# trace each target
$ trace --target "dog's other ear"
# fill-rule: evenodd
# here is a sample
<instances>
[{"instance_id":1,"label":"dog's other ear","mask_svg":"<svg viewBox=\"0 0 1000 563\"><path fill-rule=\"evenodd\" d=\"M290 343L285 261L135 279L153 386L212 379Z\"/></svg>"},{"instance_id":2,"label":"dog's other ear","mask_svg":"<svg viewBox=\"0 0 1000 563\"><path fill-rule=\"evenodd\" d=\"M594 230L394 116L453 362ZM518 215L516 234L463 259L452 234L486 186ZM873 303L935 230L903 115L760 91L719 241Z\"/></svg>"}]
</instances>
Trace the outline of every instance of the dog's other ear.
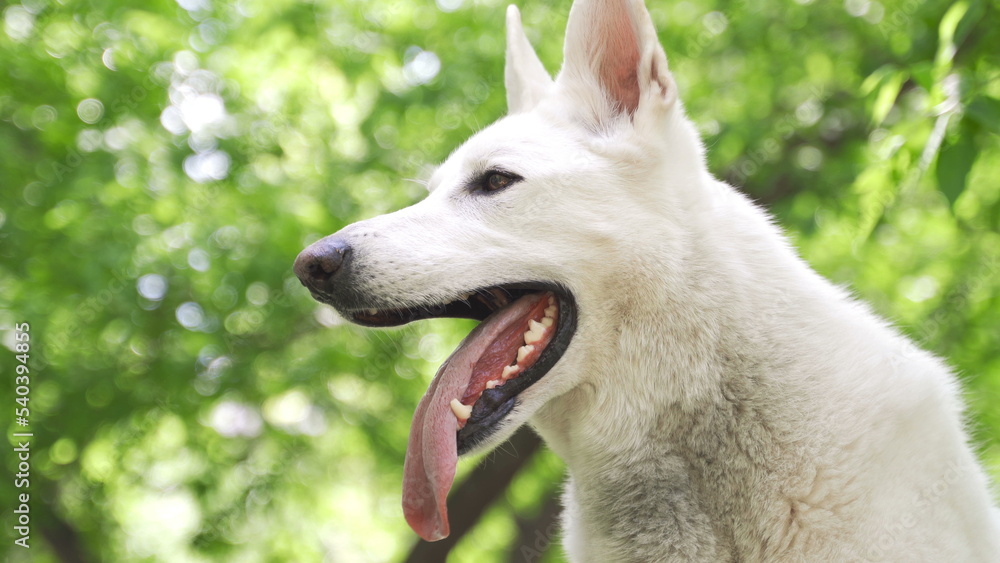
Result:
<instances>
[{"instance_id":1,"label":"dog's other ear","mask_svg":"<svg viewBox=\"0 0 1000 563\"><path fill-rule=\"evenodd\" d=\"M533 108L548 92L553 84L553 80L547 72L527 39L522 26L519 11L515 5L508 6L506 19L507 39L505 73L505 83L509 114L524 112Z\"/></svg>"},{"instance_id":2,"label":"dog's other ear","mask_svg":"<svg viewBox=\"0 0 1000 563\"><path fill-rule=\"evenodd\" d=\"M557 81L558 86L594 112L599 124L624 114L631 119L643 104L655 104L665 108L671 106L677 99L676 85L667 67L666 55L658 40L654 26L642 0L576 0L571 8L564 45L564 64Z\"/></svg>"}]
</instances>

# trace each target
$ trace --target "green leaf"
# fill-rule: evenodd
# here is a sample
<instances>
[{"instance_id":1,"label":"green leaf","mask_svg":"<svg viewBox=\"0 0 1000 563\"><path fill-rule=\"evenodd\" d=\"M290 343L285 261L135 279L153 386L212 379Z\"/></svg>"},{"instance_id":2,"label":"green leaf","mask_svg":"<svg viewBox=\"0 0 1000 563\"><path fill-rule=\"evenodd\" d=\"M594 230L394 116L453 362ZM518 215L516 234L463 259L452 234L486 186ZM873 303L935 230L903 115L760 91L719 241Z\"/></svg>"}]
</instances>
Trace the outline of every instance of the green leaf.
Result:
<instances>
[{"instance_id":1,"label":"green leaf","mask_svg":"<svg viewBox=\"0 0 1000 563\"><path fill-rule=\"evenodd\" d=\"M978 150L976 146L969 122L964 120L958 136L954 141L947 144L940 151L937 162L936 173L939 190L947 197L952 206L966 187L968 175L978 155Z\"/></svg>"},{"instance_id":2,"label":"green leaf","mask_svg":"<svg viewBox=\"0 0 1000 563\"><path fill-rule=\"evenodd\" d=\"M945 67L950 66L950 63L956 51L955 38L955 32L958 25L967 12L969 7L967 2L961 1L953 4L948 10L942 18L939 27L939 46L935 62L937 67Z\"/></svg>"},{"instance_id":3,"label":"green leaf","mask_svg":"<svg viewBox=\"0 0 1000 563\"><path fill-rule=\"evenodd\" d=\"M882 123L892 108L903 84L908 74L902 71L896 71L885 80L878 92L875 102L872 108L872 118L873 124L877 126Z\"/></svg>"},{"instance_id":4,"label":"green leaf","mask_svg":"<svg viewBox=\"0 0 1000 563\"><path fill-rule=\"evenodd\" d=\"M891 65L883 65L867 76L860 86L860 94L867 95L871 93L884 81L886 77L890 75L894 72L899 72Z\"/></svg>"},{"instance_id":5,"label":"green leaf","mask_svg":"<svg viewBox=\"0 0 1000 563\"><path fill-rule=\"evenodd\" d=\"M966 108L966 115L987 130L1000 134L1000 100L987 96L983 95L975 98Z\"/></svg>"}]
</instances>

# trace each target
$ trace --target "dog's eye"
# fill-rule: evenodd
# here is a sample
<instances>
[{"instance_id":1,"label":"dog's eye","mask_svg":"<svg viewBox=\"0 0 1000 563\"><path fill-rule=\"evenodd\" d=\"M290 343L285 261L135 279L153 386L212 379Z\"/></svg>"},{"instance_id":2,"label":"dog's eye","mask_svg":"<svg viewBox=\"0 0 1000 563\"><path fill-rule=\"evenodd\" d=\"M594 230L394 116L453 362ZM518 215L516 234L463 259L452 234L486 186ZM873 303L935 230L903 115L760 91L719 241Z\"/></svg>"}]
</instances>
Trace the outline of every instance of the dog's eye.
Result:
<instances>
[{"instance_id":1,"label":"dog's eye","mask_svg":"<svg viewBox=\"0 0 1000 563\"><path fill-rule=\"evenodd\" d=\"M521 178L502 172L492 171L485 174L485 180L482 184L482 188L486 191L491 192L499 191L508 187Z\"/></svg>"},{"instance_id":2,"label":"dog's eye","mask_svg":"<svg viewBox=\"0 0 1000 563\"><path fill-rule=\"evenodd\" d=\"M470 179L465 188L470 192L488 193L493 193L501 191L522 180L523 178L513 173L496 169L489 169Z\"/></svg>"}]
</instances>

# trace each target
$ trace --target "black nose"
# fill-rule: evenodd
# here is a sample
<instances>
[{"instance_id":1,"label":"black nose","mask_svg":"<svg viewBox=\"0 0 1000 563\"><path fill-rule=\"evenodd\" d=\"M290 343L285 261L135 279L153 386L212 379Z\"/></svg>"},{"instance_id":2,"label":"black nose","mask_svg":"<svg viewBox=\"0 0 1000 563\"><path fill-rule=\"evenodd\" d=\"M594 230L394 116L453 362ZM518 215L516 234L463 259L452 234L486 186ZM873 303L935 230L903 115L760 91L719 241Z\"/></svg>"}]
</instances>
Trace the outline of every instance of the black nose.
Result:
<instances>
[{"instance_id":1,"label":"black nose","mask_svg":"<svg viewBox=\"0 0 1000 563\"><path fill-rule=\"evenodd\" d=\"M329 293L332 288L335 275L341 270L348 261L351 253L351 247L345 239L334 236L329 236L314 243L301 252L296 259L293 268L297 276L304 285L314 291Z\"/></svg>"}]
</instances>

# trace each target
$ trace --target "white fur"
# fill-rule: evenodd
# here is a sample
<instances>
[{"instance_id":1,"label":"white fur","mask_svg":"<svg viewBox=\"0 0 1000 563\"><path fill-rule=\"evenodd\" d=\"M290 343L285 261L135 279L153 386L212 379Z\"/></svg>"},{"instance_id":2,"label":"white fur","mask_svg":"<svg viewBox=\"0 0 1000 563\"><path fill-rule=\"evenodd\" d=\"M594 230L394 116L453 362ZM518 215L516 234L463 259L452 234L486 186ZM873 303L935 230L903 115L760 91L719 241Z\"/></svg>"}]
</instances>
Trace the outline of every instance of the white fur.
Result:
<instances>
[{"instance_id":1,"label":"white fur","mask_svg":"<svg viewBox=\"0 0 1000 563\"><path fill-rule=\"evenodd\" d=\"M578 0L570 13L563 70L552 83L523 35L516 9L509 10L507 81L511 113L469 139L433 174L430 197L410 208L352 225L340 233L351 242L366 291L386 305L438 304L475 287L530 280L556 281L571 290L579 306L578 329L566 354L546 376L527 390L490 445L494 447L524 423L531 423L568 466L564 543L573 561L893 561L1000 562L1000 523L989 496L986 478L967 443L956 381L947 367L804 264L766 213L707 171L700 142L677 97L674 82L642 1ZM470 177L492 167L513 171L525 179L498 194L474 194L463 188ZM623 75L622 61L639 61L632 78L609 84Z\"/></svg>"}]
</instances>

